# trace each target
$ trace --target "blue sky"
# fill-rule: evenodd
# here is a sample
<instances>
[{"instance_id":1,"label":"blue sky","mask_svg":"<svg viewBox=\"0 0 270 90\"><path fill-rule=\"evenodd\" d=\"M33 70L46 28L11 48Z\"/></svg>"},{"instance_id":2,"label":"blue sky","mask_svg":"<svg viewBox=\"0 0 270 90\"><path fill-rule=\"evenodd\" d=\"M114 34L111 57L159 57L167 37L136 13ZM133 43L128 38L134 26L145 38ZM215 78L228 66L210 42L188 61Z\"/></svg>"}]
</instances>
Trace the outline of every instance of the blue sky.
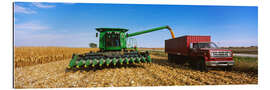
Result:
<instances>
[{"instance_id":1,"label":"blue sky","mask_svg":"<svg viewBox=\"0 0 270 90\"><path fill-rule=\"evenodd\" d=\"M14 6L14 38L15 46L55 46L78 47L88 47L88 42L93 42L98 44L98 40L95 36L96 31L95 28L101 27L124 28L129 29L128 33L130 33L162 26L169 25L174 31L176 38L185 35L210 35L213 42L215 42L220 46L258 46L258 8L249 6L205 6L183 5L150 5L128 4L104 4L82 3L32 3L16 2ZM164 40L172 38L168 30L162 30L133 37L137 40L137 45L140 47L149 47L160 48L164 47Z\"/></svg>"}]
</instances>

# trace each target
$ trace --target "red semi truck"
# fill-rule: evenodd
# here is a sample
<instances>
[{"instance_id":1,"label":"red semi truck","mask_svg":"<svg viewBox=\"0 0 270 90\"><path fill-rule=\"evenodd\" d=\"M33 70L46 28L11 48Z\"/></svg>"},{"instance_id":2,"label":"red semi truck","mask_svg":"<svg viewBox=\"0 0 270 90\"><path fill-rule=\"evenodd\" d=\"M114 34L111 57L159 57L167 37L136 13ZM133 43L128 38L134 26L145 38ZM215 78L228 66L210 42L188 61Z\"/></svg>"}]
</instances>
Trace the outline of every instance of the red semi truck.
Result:
<instances>
[{"instance_id":1,"label":"red semi truck","mask_svg":"<svg viewBox=\"0 0 270 90\"><path fill-rule=\"evenodd\" d=\"M192 67L196 69L200 69L202 71L207 71L209 67L224 67L227 69L232 69L230 68L234 65L233 54L231 50L223 49L219 49L215 43L211 42L211 37L209 36L194 36L188 35L168 40L165 40L165 52L168 53L168 58L169 62L171 62L179 64L185 64L186 62L189 63Z\"/></svg>"}]
</instances>

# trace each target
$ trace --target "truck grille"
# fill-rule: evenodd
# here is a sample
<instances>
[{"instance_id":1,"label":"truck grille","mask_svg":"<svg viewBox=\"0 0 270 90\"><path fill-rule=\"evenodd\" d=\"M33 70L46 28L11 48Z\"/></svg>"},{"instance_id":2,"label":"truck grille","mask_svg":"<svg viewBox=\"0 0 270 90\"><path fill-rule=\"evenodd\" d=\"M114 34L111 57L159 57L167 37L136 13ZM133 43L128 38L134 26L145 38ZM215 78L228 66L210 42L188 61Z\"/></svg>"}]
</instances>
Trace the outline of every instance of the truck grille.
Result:
<instances>
[{"instance_id":1,"label":"truck grille","mask_svg":"<svg viewBox=\"0 0 270 90\"><path fill-rule=\"evenodd\" d=\"M229 51L212 51L211 53L211 57L231 57L231 52Z\"/></svg>"}]
</instances>

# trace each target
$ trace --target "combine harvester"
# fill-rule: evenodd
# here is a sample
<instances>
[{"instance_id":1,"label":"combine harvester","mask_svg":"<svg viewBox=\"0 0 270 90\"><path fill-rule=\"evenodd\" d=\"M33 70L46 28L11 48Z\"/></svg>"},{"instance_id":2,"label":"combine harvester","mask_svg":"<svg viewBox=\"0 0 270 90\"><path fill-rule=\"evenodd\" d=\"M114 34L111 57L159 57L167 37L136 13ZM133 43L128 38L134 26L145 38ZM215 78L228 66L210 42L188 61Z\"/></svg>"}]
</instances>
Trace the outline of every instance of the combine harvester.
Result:
<instances>
[{"instance_id":1,"label":"combine harvester","mask_svg":"<svg viewBox=\"0 0 270 90\"><path fill-rule=\"evenodd\" d=\"M111 67L127 65L131 63L142 63L151 62L151 58L148 52L139 52L136 47L137 46L134 46L130 48L127 47L128 39L130 37L147 33L164 29L168 29L170 32L172 36L172 38L175 38L174 34L172 30L169 26L162 26L164 27L159 27L151 29L133 33L130 34L126 33L129 29L117 28L96 28L96 29L99 33L99 49L101 49L97 52L92 52L81 54L73 54L72 58L68 66L68 70L76 68L79 69L86 69L100 67L98 68L107 67ZM98 33L96 33L96 37L98 37ZM134 38L133 41L130 41L134 43Z\"/></svg>"}]
</instances>

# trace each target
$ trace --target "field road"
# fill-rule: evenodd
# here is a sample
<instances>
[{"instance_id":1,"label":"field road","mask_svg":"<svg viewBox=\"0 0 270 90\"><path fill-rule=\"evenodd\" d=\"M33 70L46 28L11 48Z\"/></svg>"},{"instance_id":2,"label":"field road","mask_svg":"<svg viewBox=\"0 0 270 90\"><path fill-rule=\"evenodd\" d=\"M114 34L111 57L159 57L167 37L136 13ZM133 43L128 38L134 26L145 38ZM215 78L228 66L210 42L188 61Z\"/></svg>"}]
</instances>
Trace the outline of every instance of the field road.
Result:
<instances>
[{"instance_id":1,"label":"field road","mask_svg":"<svg viewBox=\"0 0 270 90\"><path fill-rule=\"evenodd\" d=\"M236 53L232 55L236 56L247 57L254 57L254 58L259 56L256 54L246 54Z\"/></svg>"},{"instance_id":2,"label":"field road","mask_svg":"<svg viewBox=\"0 0 270 90\"><path fill-rule=\"evenodd\" d=\"M107 68L100 70L95 71L91 71L85 72L87 71L66 72L65 70L70 60L61 60L43 64L39 64L30 66L18 67L14 68L14 88L57 88L80 87L108 87L141 86L157 86L194 85L211 85L244 84L258 84L258 77L250 75L246 73L243 73L232 71L211 70L208 72L202 72L190 69L186 67L173 64L167 63L167 57L153 56L152 54L153 62L152 64L146 63L136 64L128 67L114 68Z\"/></svg>"}]
</instances>

